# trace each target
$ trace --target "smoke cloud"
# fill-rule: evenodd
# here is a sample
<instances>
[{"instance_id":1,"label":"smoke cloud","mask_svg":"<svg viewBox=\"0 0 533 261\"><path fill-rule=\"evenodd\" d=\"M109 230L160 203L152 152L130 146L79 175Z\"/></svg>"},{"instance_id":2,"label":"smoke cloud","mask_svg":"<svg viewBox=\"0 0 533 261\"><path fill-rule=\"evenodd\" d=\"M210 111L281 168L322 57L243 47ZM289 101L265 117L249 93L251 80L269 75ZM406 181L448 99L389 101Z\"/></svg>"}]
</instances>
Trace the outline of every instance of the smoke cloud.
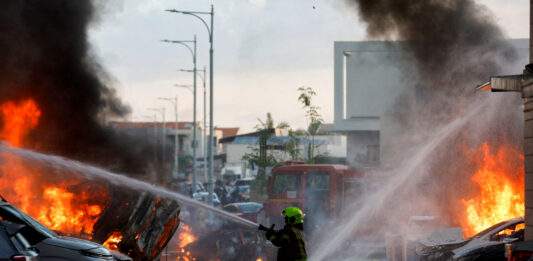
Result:
<instances>
[{"instance_id":1,"label":"smoke cloud","mask_svg":"<svg viewBox=\"0 0 533 261\"><path fill-rule=\"evenodd\" d=\"M438 1L404 0L349 0L348 2L356 7L361 20L368 24L367 30L369 37L376 38L396 39L406 41L406 47L414 56L420 75L428 78L424 80L430 87L441 88L453 88L449 81L458 78L462 83L466 79L474 80L485 79L487 75L498 72L498 60L513 58L513 50L504 39L504 35L494 22L492 13L483 6L477 4L472 0L442 0Z\"/></svg>"},{"instance_id":2,"label":"smoke cloud","mask_svg":"<svg viewBox=\"0 0 533 261\"><path fill-rule=\"evenodd\" d=\"M31 148L63 155L85 161L96 163L126 172L140 172L146 165L142 159L148 148L123 138L104 126L106 120L125 116L130 110L116 95L104 70L98 63L91 52L87 37L87 31L94 19L97 11L91 0L49 0L45 1L33 0L6 0L0 2L0 103L10 100L15 101L32 98L39 104L42 114L38 127L31 134L27 143Z\"/></svg>"},{"instance_id":3,"label":"smoke cloud","mask_svg":"<svg viewBox=\"0 0 533 261\"><path fill-rule=\"evenodd\" d=\"M363 204L349 211L341 224L336 224L329 236L322 236L328 240L319 242L312 260L325 260L329 257L337 256L338 245L349 244L353 239L352 230L373 227L373 233L365 236L377 238L382 243L385 235L397 233L404 237L409 231L408 220L414 215L430 215L438 217L445 225L460 226L459 219L465 212L461 199L466 198L477 189L471 178L477 167L467 155L486 142L495 148L506 144L514 148L521 148L522 119L517 95L497 96L493 94L476 91L475 86L487 80L489 76L501 74L503 66L514 63L517 56L514 49L495 23L489 10L472 0L345 0L349 8L354 8L362 22L367 24L368 38L400 41L399 45L408 55L403 77L408 86L406 92L401 94L382 122L382 132L392 138L391 144L382 144L382 153L391 156L387 162L382 162L385 168L370 173L368 179L377 187L359 200ZM361 256L361 253L348 253L348 257ZM417 73L412 73L411 64Z\"/></svg>"}]
</instances>

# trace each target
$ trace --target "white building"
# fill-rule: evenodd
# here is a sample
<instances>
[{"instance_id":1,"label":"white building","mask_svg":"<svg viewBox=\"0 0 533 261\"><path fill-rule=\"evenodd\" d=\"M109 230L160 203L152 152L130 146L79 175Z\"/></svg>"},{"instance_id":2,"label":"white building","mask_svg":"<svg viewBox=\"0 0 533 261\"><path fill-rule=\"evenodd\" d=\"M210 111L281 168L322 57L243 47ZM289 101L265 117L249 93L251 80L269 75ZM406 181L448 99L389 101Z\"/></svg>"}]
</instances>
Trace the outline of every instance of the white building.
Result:
<instances>
[{"instance_id":1,"label":"white building","mask_svg":"<svg viewBox=\"0 0 533 261\"><path fill-rule=\"evenodd\" d=\"M391 109L401 93L412 91L408 86L414 86L405 80L416 78L416 70L401 43L397 42L367 41L363 42L334 42L334 124L328 130L346 135L347 141L347 163L354 167L372 166L379 163L382 158L387 157L387 153L383 146L393 139L395 134L387 127L386 113ZM528 39L511 40L518 53L518 57L528 57ZM520 71L528 61L516 61L508 70ZM403 77L408 73L408 77Z\"/></svg>"}]
</instances>

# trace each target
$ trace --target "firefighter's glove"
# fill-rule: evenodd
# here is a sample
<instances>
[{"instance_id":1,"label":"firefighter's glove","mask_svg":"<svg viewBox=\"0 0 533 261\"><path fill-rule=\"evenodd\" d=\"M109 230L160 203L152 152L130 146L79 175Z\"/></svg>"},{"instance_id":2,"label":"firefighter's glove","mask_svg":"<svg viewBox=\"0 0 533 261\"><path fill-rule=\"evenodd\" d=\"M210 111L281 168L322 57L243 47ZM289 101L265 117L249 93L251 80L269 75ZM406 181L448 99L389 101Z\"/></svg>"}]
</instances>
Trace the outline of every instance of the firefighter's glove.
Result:
<instances>
[{"instance_id":1,"label":"firefighter's glove","mask_svg":"<svg viewBox=\"0 0 533 261\"><path fill-rule=\"evenodd\" d=\"M268 231L269 229L261 224L260 224L258 228L258 230L263 231Z\"/></svg>"},{"instance_id":2,"label":"firefighter's glove","mask_svg":"<svg viewBox=\"0 0 533 261\"><path fill-rule=\"evenodd\" d=\"M258 228L258 230L268 232L266 233L273 232L274 230L275 224L272 224L270 228L266 227L261 224L260 224Z\"/></svg>"}]
</instances>

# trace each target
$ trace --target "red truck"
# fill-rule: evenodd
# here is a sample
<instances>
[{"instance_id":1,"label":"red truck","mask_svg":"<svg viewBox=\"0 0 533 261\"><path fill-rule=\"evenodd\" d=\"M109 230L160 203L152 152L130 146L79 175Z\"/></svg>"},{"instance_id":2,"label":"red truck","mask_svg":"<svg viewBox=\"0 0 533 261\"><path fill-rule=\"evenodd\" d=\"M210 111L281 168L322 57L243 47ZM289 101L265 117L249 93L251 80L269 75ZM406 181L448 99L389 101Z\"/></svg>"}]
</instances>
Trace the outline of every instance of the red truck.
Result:
<instances>
[{"instance_id":1,"label":"red truck","mask_svg":"<svg viewBox=\"0 0 533 261\"><path fill-rule=\"evenodd\" d=\"M362 174L343 165L320 165L297 164L278 167L272 170L272 174L269 179L267 188L268 198L264 203L264 207L258 216L258 222L265 224L275 224L279 229L283 224L281 213L282 209L289 206L297 206L301 208L306 215L306 227L313 228L319 225L322 219L327 218L335 218L339 216L347 204L352 204L353 200L363 193L364 189L363 183L361 182Z\"/></svg>"}]
</instances>

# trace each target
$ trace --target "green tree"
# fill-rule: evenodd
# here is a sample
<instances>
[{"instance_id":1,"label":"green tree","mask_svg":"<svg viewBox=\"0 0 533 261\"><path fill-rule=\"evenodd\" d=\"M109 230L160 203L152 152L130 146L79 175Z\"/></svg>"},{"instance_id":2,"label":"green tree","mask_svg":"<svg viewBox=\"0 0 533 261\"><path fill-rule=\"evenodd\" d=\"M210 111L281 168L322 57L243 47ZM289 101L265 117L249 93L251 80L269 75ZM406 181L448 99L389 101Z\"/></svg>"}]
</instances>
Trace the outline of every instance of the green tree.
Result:
<instances>
[{"instance_id":1,"label":"green tree","mask_svg":"<svg viewBox=\"0 0 533 261\"><path fill-rule=\"evenodd\" d=\"M267 113L265 122L258 118L259 123L255 128L258 133L258 146L251 147L251 152L247 153L243 156L243 160L247 161L250 165L258 167L258 172L255 180L251 188L251 197L256 200L264 199L266 195L266 185L267 181L266 172L266 168L278 165L279 161L273 153L269 153L268 146L268 140L275 134L274 121L271 114ZM288 127L288 123L280 123L281 127Z\"/></svg>"},{"instance_id":2,"label":"green tree","mask_svg":"<svg viewBox=\"0 0 533 261\"><path fill-rule=\"evenodd\" d=\"M313 99L317 94L315 90L310 87L304 87L306 86L298 88L299 93L298 102L302 105L306 115L308 122L308 126L305 135L311 143L307 147L307 157L308 163L314 163L317 156L315 152L318 146L315 141L315 138L319 131L319 130L323 123L323 119L320 113L320 107L313 104Z\"/></svg>"}]
</instances>

